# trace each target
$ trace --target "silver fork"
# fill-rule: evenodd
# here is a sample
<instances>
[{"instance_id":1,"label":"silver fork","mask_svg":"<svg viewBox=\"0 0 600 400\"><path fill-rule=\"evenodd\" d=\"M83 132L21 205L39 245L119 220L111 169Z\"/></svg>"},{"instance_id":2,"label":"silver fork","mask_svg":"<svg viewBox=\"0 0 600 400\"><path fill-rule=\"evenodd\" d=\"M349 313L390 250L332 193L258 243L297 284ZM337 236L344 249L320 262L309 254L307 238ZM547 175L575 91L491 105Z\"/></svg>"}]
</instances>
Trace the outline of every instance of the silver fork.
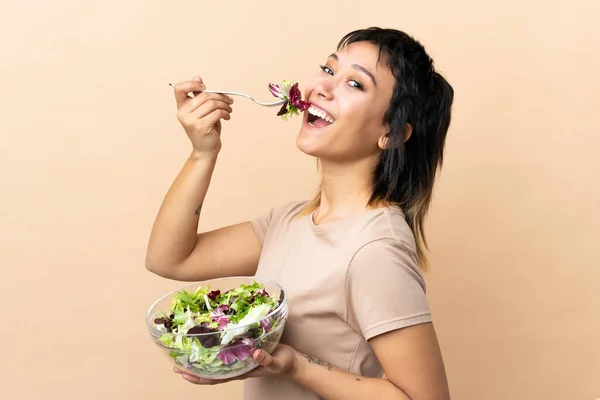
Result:
<instances>
[{"instance_id":1,"label":"silver fork","mask_svg":"<svg viewBox=\"0 0 600 400\"><path fill-rule=\"evenodd\" d=\"M261 102L246 94L238 92L225 91L211 90L205 90L202 92L213 93L241 96L247 98L251 100L257 104L268 107L273 107L283 105L286 101L282 99L278 101L272 102ZM193 98L194 97L193 93L188 93L188 96ZM168 83L172 87L176 87L172 83Z\"/></svg>"}]
</instances>

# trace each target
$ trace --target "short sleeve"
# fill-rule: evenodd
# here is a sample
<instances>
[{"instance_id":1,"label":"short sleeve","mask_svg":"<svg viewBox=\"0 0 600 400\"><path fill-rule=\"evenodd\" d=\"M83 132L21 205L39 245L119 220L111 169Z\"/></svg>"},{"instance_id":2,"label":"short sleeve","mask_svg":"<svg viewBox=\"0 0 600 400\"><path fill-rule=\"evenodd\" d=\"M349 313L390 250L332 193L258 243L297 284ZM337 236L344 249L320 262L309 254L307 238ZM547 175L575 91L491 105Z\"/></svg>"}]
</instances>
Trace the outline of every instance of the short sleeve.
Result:
<instances>
[{"instance_id":1,"label":"short sleeve","mask_svg":"<svg viewBox=\"0 0 600 400\"><path fill-rule=\"evenodd\" d=\"M425 282L416 262L416 255L410 253L406 246L396 238L385 238L371 242L361 247L355 254L348 267L346 291L348 318L348 323L360 331L367 340L375 336L394 330L431 321L431 316L426 294Z\"/></svg>"},{"instance_id":2,"label":"short sleeve","mask_svg":"<svg viewBox=\"0 0 600 400\"><path fill-rule=\"evenodd\" d=\"M264 242L268 228L271 223L273 216L274 209L271 210L258 216L250 221L259 240L262 246Z\"/></svg>"}]
</instances>

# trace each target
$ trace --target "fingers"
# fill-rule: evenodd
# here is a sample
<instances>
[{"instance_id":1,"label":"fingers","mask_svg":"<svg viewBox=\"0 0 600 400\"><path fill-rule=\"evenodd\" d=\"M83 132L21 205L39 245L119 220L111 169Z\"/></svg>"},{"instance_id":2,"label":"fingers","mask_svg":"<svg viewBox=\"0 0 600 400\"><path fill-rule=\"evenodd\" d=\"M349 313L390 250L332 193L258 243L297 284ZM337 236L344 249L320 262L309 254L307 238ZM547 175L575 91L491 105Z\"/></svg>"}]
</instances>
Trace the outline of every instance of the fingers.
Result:
<instances>
[{"instance_id":1,"label":"fingers","mask_svg":"<svg viewBox=\"0 0 600 400\"><path fill-rule=\"evenodd\" d=\"M207 93L203 92L188 101L180 107L180 111L189 113L193 112L199 108L212 101L217 101L223 103L228 106L234 103L232 98L226 95L221 94L217 93Z\"/></svg>"},{"instance_id":2,"label":"fingers","mask_svg":"<svg viewBox=\"0 0 600 400\"><path fill-rule=\"evenodd\" d=\"M229 112L221 109L219 109L214 111L208 115L204 118L209 126L215 125L218 121L222 119L227 121L231 119Z\"/></svg>"},{"instance_id":3,"label":"fingers","mask_svg":"<svg viewBox=\"0 0 600 400\"><path fill-rule=\"evenodd\" d=\"M177 368L178 367L173 367L173 371L181 375L183 379L195 384L208 385L213 385L227 382L231 379L221 379L217 380L209 379L205 379L197 377Z\"/></svg>"},{"instance_id":4,"label":"fingers","mask_svg":"<svg viewBox=\"0 0 600 400\"><path fill-rule=\"evenodd\" d=\"M205 103L210 100L216 100L224 102L228 104L233 104L234 100L229 96L218 93L206 93L202 92L207 89L201 78L196 76L190 81L181 82L174 85L174 94L176 99L177 107L180 111L189 113L192 112ZM187 96L189 92L194 92L194 97Z\"/></svg>"},{"instance_id":5,"label":"fingers","mask_svg":"<svg viewBox=\"0 0 600 400\"><path fill-rule=\"evenodd\" d=\"M206 385L211 385L216 384L221 382L210 380L199 378L192 375L186 373L182 373L181 375L183 379L195 384Z\"/></svg>"},{"instance_id":6,"label":"fingers","mask_svg":"<svg viewBox=\"0 0 600 400\"><path fill-rule=\"evenodd\" d=\"M222 108L218 105L212 105L214 106L208 107L200 112L203 117L198 117L194 114L178 113L178 118L181 123L185 125L193 125L199 127L203 126L206 127L215 126L219 120L223 119L226 120L231 120L230 112L231 113L231 108Z\"/></svg>"},{"instance_id":7,"label":"fingers","mask_svg":"<svg viewBox=\"0 0 600 400\"><path fill-rule=\"evenodd\" d=\"M201 92L207 88L200 77L195 77L190 81L186 81L175 84L174 89L174 93L177 105L177 108L181 108L185 104L193 99L188 96L188 92Z\"/></svg>"},{"instance_id":8,"label":"fingers","mask_svg":"<svg viewBox=\"0 0 600 400\"><path fill-rule=\"evenodd\" d=\"M237 377L225 379L205 379L197 377L175 367L174 366L173 371L181 375L183 379L195 384L206 385L214 385L229 382L235 380L242 380L248 378L259 377L264 376L269 374L260 366L259 366L248 373Z\"/></svg>"},{"instance_id":9,"label":"fingers","mask_svg":"<svg viewBox=\"0 0 600 400\"><path fill-rule=\"evenodd\" d=\"M234 102L232 98L224 94L203 92L207 89L200 77L195 77L190 81L177 83L174 88L178 111L177 116L179 121L185 126L197 125L201 127L207 127L216 126L221 119L230 121L232 109L230 105ZM188 96L188 92L193 92L195 96L192 98Z\"/></svg>"},{"instance_id":10,"label":"fingers","mask_svg":"<svg viewBox=\"0 0 600 400\"><path fill-rule=\"evenodd\" d=\"M262 367L269 369L276 367L276 362L275 358L266 352L261 350L257 350L253 355L253 357L258 364Z\"/></svg>"},{"instance_id":11,"label":"fingers","mask_svg":"<svg viewBox=\"0 0 600 400\"><path fill-rule=\"evenodd\" d=\"M213 126L221 119L230 120L230 113L233 111L230 105L234 101L226 96L214 93L201 93L192 100L181 107L177 114L180 122L190 124L200 123L206 126Z\"/></svg>"},{"instance_id":12,"label":"fingers","mask_svg":"<svg viewBox=\"0 0 600 400\"><path fill-rule=\"evenodd\" d=\"M191 115L197 119L205 117L215 111L225 111L228 115L233 111L229 103L223 101L217 100L209 100L196 109ZM223 113L220 114L224 115Z\"/></svg>"}]
</instances>

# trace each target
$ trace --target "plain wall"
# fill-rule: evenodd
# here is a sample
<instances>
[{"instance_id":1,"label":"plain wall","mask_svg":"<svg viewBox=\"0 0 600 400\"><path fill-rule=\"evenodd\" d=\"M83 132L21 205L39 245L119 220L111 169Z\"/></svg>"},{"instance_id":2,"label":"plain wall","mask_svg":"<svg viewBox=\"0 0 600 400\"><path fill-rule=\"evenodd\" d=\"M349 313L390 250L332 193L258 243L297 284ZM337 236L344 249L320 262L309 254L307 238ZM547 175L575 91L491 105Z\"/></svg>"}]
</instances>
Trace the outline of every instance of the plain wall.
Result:
<instances>
[{"instance_id":1,"label":"plain wall","mask_svg":"<svg viewBox=\"0 0 600 400\"><path fill-rule=\"evenodd\" d=\"M0 4L0 205L0 248L2 312L0 375L2 399L240 399L240 382L211 387L194 386L180 378L148 337L143 317L148 306L166 291L185 285L150 274L143 264L150 229L163 196L188 155L190 145L176 118L172 89L166 84L201 75L209 87L246 92L269 102L268 83L285 79L306 82L347 31L374 25L402 29L420 39L457 92L445 160L426 228L431 251L428 294L448 373L453 400L593 400L600 397L600 194L599 121L600 89L599 2L595 0L482 2L473 0L417 2L381 1L358 2L202 1L157 2L108 0L100 2L62 1L13 1ZM245 220L283 202L311 197L318 178L314 161L294 147L300 119L282 122L272 109L262 108L238 97L232 119L224 125L222 151L201 217L202 230Z\"/></svg>"}]
</instances>

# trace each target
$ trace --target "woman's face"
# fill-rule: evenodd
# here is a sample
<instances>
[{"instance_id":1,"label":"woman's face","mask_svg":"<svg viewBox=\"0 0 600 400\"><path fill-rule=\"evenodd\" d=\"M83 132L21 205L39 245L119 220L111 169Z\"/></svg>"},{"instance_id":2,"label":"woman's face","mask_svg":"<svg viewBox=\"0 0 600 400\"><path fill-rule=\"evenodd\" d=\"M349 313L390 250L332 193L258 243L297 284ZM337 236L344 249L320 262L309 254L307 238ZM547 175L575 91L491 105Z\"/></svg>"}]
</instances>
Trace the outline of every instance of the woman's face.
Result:
<instances>
[{"instance_id":1,"label":"woman's face","mask_svg":"<svg viewBox=\"0 0 600 400\"><path fill-rule=\"evenodd\" d=\"M379 47L367 42L356 42L345 47L329 57L321 69L308 83L305 89L305 97L312 105L304 114L303 124L297 138L297 147L305 153L325 160L338 161L356 161L377 155L385 145L384 138L388 130L383 121L386 112L389 106L394 86L395 80L390 70L381 62L377 64Z\"/></svg>"}]
</instances>

